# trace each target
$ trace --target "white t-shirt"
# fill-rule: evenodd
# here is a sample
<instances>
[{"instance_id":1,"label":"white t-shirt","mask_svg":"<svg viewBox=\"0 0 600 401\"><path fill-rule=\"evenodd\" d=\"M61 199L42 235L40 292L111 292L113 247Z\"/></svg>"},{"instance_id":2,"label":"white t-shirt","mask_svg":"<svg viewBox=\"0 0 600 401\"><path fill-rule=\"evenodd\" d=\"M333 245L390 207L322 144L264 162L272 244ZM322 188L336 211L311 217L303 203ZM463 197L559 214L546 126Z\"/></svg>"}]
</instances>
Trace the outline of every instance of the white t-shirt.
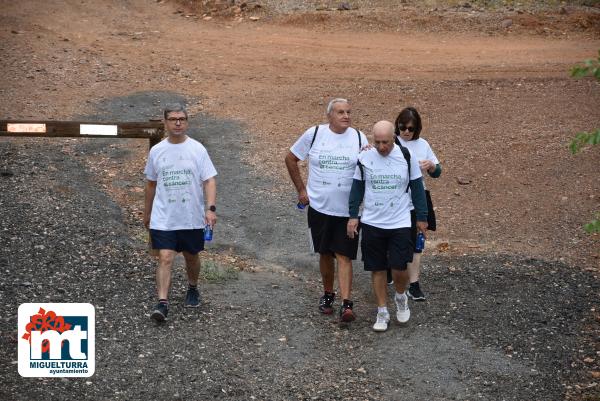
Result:
<instances>
[{"instance_id":1,"label":"white t-shirt","mask_svg":"<svg viewBox=\"0 0 600 401\"><path fill-rule=\"evenodd\" d=\"M421 138L415 139L417 140L406 141L400 137L398 137L401 144L409 149L411 153L411 161L414 157L418 162L422 160L431 160L435 164L439 164L439 162L431 147L425 139ZM427 176L427 171L422 171L423 179L423 185L426 189L425 181L425 177ZM412 203L412 198L410 198L410 205L411 210L415 208Z\"/></svg>"},{"instance_id":2,"label":"white t-shirt","mask_svg":"<svg viewBox=\"0 0 600 401\"><path fill-rule=\"evenodd\" d=\"M411 154L411 159L415 158L417 162L424 160L430 160L435 164L439 164L439 161L433 151L431 147L425 139L421 138L415 139L417 140L406 141L400 137L398 137L402 145L410 150ZM423 178L426 176L426 171L422 171ZM425 178L423 181L424 188L425 186Z\"/></svg>"},{"instance_id":3,"label":"white t-shirt","mask_svg":"<svg viewBox=\"0 0 600 401\"><path fill-rule=\"evenodd\" d=\"M151 148L144 172L148 180L157 182L156 190L151 214L150 229L170 231L188 229L198 229L204 227L204 200L202 183L218 174L204 146L196 140L188 137L185 141L179 144L173 144L166 139Z\"/></svg>"},{"instance_id":4,"label":"white t-shirt","mask_svg":"<svg viewBox=\"0 0 600 401\"><path fill-rule=\"evenodd\" d=\"M363 167L365 186L365 193L363 201L363 210L361 222L376 227L384 229L392 229L406 227L411 227L410 211L412 206L410 195L406 190L409 183L407 163L398 145L394 144L393 150L385 157L379 154L374 147L359 154L358 158ZM411 181L422 176L417 160L411 154ZM355 170L354 179L363 180L359 166Z\"/></svg>"},{"instance_id":5,"label":"white t-shirt","mask_svg":"<svg viewBox=\"0 0 600 401\"><path fill-rule=\"evenodd\" d=\"M366 136L361 132L361 140L360 145L357 132L354 128L348 128L344 133L338 134L331 131L328 124L319 125L315 141L311 147L315 127L309 128L294 144L289 150L299 159L304 161L308 155L308 178L307 191L311 208L328 215L334 216L349 217L348 201L358 154L361 147L368 143Z\"/></svg>"}]
</instances>

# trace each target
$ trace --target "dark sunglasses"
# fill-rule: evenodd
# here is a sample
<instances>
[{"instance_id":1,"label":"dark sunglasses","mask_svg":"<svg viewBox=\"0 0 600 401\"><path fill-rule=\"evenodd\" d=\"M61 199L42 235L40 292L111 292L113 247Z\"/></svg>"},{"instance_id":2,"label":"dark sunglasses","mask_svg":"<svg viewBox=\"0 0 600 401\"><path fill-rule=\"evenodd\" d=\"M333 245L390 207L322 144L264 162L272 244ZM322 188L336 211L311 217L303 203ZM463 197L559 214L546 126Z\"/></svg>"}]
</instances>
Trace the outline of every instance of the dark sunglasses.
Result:
<instances>
[{"instance_id":1,"label":"dark sunglasses","mask_svg":"<svg viewBox=\"0 0 600 401\"><path fill-rule=\"evenodd\" d=\"M403 132L403 131L407 130L412 133L414 133L416 129L414 126L408 127L402 124L398 125L399 132Z\"/></svg>"}]
</instances>

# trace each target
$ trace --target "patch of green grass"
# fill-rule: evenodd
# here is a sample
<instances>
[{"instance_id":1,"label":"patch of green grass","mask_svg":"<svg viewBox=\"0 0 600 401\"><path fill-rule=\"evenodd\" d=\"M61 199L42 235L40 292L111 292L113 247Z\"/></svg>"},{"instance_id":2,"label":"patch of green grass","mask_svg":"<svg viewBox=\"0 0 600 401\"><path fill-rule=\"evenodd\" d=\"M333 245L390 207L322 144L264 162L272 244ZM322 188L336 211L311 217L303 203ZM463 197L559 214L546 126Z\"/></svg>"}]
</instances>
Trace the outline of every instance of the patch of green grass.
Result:
<instances>
[{"instance_id":1,"label":"patch of green grass","mask_svg":"<svg viewBox=\"0 0 600 401\"><path fill-rule=\"evenodd\" d=\"M225 282L225 281L234 280L238 279L239 273L233 266L227 265L222 265L214 261L210 260L203 260L202 263L200 273L200 278L204 281L212 283Z\"/></svg>"}]
</instances>

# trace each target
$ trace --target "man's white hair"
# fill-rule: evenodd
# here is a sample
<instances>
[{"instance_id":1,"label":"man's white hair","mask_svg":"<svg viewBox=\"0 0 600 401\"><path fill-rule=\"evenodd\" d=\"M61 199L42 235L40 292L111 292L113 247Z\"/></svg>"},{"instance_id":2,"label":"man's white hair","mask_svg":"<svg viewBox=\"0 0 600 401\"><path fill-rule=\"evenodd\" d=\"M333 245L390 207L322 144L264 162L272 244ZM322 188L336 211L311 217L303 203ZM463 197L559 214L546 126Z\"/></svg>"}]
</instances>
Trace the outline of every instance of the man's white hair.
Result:
<instances>
[{"instance_id":1,"label":"man's white hair","mask_svg":"<svg viewBox=\"0 0 600 401\"><path fill-rule=\"evenodd\" d=\"M328 104L326 111L327 114L329 115L333 109L334 104L339 103L344 103L348 104L350 103L347 99L341 98L333 98Z\"/></svg>"}]
</instances>

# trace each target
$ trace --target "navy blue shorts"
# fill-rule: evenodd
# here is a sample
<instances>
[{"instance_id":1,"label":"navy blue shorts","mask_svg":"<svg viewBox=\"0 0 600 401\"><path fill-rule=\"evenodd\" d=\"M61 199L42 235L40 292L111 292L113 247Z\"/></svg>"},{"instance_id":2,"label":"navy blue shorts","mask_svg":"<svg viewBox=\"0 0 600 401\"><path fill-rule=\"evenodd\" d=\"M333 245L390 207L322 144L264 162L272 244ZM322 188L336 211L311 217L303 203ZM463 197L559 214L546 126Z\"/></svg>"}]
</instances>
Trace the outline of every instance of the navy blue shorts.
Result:
<instances>
[{"instance_id":1,"label":"navy blue shorts","mask_svg":"<svg viewBox=\"0 0 600 401\"><path fill-rule=\"evenodd\" d=\"M177 252L182 252L184 251L191 254L196 254L203 250L204 250L204 229L175 230L171 231L167 231L150 229L150 235L153 249L166 249L173 250Z\"/></svg>"},{"instance_id":2,"label":"navy blue shorts","mask_svg":"<svg viewBox=\"0 0 600 401\"><path fill-rule=\"evenodd\" d=\"M388 269L407 270L407 263L412 262L414 245L411 239L411 228L383 229L372 226L366 224L362 224L362 235L361 248L365 271L384 271Z\"/></svg>"}]
</instances>

